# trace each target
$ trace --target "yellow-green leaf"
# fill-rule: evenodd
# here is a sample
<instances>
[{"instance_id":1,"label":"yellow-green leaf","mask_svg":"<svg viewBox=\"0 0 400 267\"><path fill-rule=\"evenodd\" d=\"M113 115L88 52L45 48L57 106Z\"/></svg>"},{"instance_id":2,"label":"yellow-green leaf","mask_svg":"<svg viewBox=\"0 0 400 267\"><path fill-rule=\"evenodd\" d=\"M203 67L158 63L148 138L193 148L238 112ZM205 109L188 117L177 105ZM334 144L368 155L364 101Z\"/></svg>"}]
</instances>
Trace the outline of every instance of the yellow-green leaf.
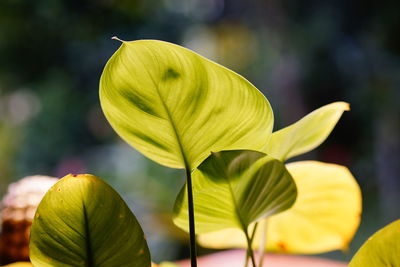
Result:
<instances>
[{"instance_id":1,"label":"yellow-green leaf","mask_svg":"<svg viewBox=\"0 0 400 267\"><path fill-rule=\"evenodd\" d=\"M373 235L366 241L355 255L351 261L348 267L373 267L390 266L395 267L400 266L400 220L397 220L381 229Z\"/></svg>"},{"instance_id":2,"label":"yellow-green leaf","mask_svg":"<svg viewBox=\"0 0 400 267\"><path fill-rule=\"evenodd\" d=\"M58 182L48 191L39 205L32 226L30 240L30 259L35 266L46 267L94 266L103 267L113 266L146 267L151 265L149 251L141 228L135 217L120 196L107 184L96 176L90 175L67 175Z\"/></svg>"},{"instance_id":3,"label":"yellow-green leaf","mask_svg":"<svg viewBox=\"0 0 400 267\"><path fill-rule=\"evenodd\" d=\"M259 226L253 243L254 247L258 247L265 223L267 223L266 241L266 250L290 253L313 254L339 249L345 250L352 239L360 223L361 209L361 194L359 186L347 168L339 165L312 161L305 161L287 164L287 168L295 181L298 189L298 195L295 204L288 210L262 221ZM198 239L199 243L205 246L215 248L238 247L246 247L246 243L240 232L233 228L222 231L200 235Z\"/></svg>"},{"instance_id":4,"label":"yellow-green leaf","mask_svg":"<svg viewBox=\"0 0 400 267\"><path fill-rule=\"evenodd\" d=\"M108 62L101 77L100 86L100 97L102 109L113 128L122 138L150 159L169 167L194 169L213 151L233 149L248 149L259 150L265 147L272 132L273 116L270 105L264 96L254 86L241 76L185 48L167 42L152 40L141 40L130 42L123 42L121 46Z\"/></svg>"},{"instance_id":5,"label":"yellow-green leaf","mask_svg":"<svg viewBox=\"0 0 400 267\"><path fill-rule=\"evenodd\" d=\"M284 161L290 158L307 152L315 148L323 142L329 135L344 112L349 110L349 104L344 102L336 102L324 106L314 111L295 123L272 134L272 135L265 152L273 157Z\"/></svg>"},{"instance_id":6,"label":"yellow-green leaf","mask_svg":"<svg viewBox=\"0 0 400 267\"><path fill-rule=\"evenodd\" d=\"M213 152L193 173L193 192L197 233L203 233L231 227L235 227L244 230L253 222L280 212L291 207L296 198L296 187L292 178L286 169L283 163L260 152L244 150ZM187 193L185 185L178 196L174 209L174 223L183 229L188 231Z\"/></svg>"}]
</instances>

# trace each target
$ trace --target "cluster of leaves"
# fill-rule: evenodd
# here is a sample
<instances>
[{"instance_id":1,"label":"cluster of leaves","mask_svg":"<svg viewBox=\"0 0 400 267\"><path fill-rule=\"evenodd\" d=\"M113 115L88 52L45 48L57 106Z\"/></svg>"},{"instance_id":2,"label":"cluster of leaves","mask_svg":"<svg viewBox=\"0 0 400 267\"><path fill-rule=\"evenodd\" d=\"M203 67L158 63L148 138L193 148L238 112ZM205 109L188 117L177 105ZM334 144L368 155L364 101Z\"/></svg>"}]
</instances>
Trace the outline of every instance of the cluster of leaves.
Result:
<instances>
[{"instance_id":1,"label":"cluster of leaves","mask_svg":"<svg viewBox=\"0 0 400 267\"><path fill-rule=\"evenodd\" d=\"M313 253L346 248L359 225L361 210L361 197L359 187L349 171L343 166L312 161L296 162L285 165L286 160L315 148L327 138L344 111L348 109L348 103L338 102L322 107L291 126L272 133L273 115L270 104L256 88L241 76L184 48L166 42L146 41L122 42L122 46L107 63L100 82L100 100L105 115L118 134L147 157L165 166L186 169L187 182L178 195L174 209L174 223L192 234L192 245L195 226L203 245L217 247L246 247L253 266L262 266L262 260L257 265L253 253L254 248L297 253ZM37 211L31 233L30 252L32 263L38 266L151 266L150 255L143 233L137 220L117 193L99 178L91 175L69 175L56 184L45 196Z\"/></svg>"}]
</instances>

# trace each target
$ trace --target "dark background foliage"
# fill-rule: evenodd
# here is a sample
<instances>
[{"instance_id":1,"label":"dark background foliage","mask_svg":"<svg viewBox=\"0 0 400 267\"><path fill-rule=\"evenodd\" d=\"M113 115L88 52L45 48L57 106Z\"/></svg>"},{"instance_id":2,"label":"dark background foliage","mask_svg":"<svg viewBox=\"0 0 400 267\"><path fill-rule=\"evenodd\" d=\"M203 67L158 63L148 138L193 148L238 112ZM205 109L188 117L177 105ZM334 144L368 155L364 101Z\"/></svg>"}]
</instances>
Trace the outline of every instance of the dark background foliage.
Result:
<instances>
[{"instance_id":1,"label":"dark background foliage","mask_svg":"<svg viewBox=\"0 0 400 267\"><path fill-rule=\"evenodd\" d=\"M339 163L349 167L362 187L364 200L364 212L362 224L348 254L331 253L324 256L348 259L366 237L382 226L400 217L400 118L400 38L399 1L361 1L329 0L325 1L231 0L86 0L82 1L72 0L1 0L0 8L0 197L5 193L6 185L27 175L44 174L61 177L71 172L88 172L104 177L122 194L139 218L146 231L155 260L175 259L181 255L186 256L184 235L172 226L170 216L173 200L183 182L182 172L161 167L147 160L121 141L106 122L99 105L98 94L98 81L106 61L121 44L110 39L114 34L125 40L146 39L160 39L184 45L242 74L263 91L273 105L276 119L276 129L288 125L319 106L339 100L350 102L352 110L346 113L328 140L320 148L300 158Z\"/></svg>"}]
</instances>

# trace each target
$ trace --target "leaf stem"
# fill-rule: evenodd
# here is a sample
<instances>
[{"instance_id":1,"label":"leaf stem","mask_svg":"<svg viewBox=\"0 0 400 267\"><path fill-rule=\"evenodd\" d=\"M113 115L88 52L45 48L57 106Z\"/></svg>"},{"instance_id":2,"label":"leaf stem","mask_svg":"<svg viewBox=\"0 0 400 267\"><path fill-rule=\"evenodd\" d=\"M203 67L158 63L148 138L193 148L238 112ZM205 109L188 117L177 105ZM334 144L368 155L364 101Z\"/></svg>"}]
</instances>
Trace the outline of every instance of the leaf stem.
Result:
<instances>
[{"instance_id":1,"label":"leaf stem","mask_svg":"<svg viewBox=\"0 0 400 267\"><path fill-rule=\"evenodd\" d=\"M191 172L190 168L186 167L187 186L188 198L188 202L189 224L190 245L190 249L191 267L197 267L197 262L196 243L195 225L194 210L193 200L192 181Z\"/></svg>"},{"instance_id":2,"label":"leaf stem","mask_svg":"<svg viewBox=\"0 0 400 267\"><path fill-rule=\"evenodd\" d=\"M252 240L249 236L247 228L244 232L245 232L245 234L247 242L247 253L250 257L252 262L252 266L255 267L256 267L254 255L252 248ZM247 257L246 255L246 259L247 261Z\"/></svg>"},{"instance_id":3,"label":"leaf stem","mask_svg":"<svg viewBox=\"0 0 400 267\"><path fill-rule=\"evenodd\" d=\"M252 234L250 238L250 242L252 243L253 242L257 227L258 227L258 222L256 222L253 229ZM245 266L243 267L248 267L248 261L250 256L249 251L249 250L246 251Z\"/></svg>"}]
</instances>

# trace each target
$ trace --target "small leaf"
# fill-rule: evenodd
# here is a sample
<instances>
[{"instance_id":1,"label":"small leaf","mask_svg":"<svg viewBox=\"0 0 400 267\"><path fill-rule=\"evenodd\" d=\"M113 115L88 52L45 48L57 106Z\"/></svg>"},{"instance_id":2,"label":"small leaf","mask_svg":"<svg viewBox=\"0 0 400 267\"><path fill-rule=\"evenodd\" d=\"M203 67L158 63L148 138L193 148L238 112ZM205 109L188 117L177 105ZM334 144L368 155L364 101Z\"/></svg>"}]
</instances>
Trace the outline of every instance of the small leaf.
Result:
<instances>
[{"instance_id":1,"label":"small leaf","mask_svg":"<svg viewBox=\"0 0 400 267\"><path fill-rule=\"evenodd\" d=\"M108 62L101 77L100 86L100 99L102 108L108 120L116 132L126 141L150 159L168 167L194 169L213 151L232 149L248 149L259 150L265 147L272 131L273 115L269 102L254 86L241 76L187 49L170 43L153 40L141 40L130 42L123 42L119 49Z\"/></svg>"},{"instance_id":2,"label":"small leaf","mask_svg":"<svg viewBox=\"0 0 400 267\"><path fill-rule=\"evenodd\" d=\"M53 266L61 267L74 266L87 266L106 267L113 266L146 267L151 265L149 251L141 228L135 217L121 198L110 186L96 176L90 175L67 175L58 182L48 191L38 207L32 227L30 241L30 257L33 264L40 267Z\"/></svg>"},{"instance_id":3,"label":"small leaf","mask_svg":"<svg viewBox=\"0 0 400 267\"><path fill-rule=\"evenodd\" d=\"M349 267L362 267L369 266L367 267L396 266L400 266L400 220L398 220L381 229L370 237L362 246L358 251L350 262Z\"/></svg>"},{"instance_id":4,"label":"small leaf","mask_svg":"<svg viewBox=\"0 0 400 267\"><path fill-rule=\"evenodd\" d=\"M264 152L273 157L284 161L290 158L307 152L319 146L329 135L337 123L344 111L349 111L349 104L342 102L335 102L320 108L307 115L299 121L285 128L273 133L267 147Z\"/></svg>"},{"instance_id":5,"label":"small leaf","mask_svg":"<svg viewBox=\"0 0 400 267\"><path fill-rule=\"evenodd\" d=\"M196 233L203 233L231 227L246 229L250 223L283 211L289 208L294 202L296 198L296 187L292 178L282 163L260 152L244 150L213 152L193 173L193 189L196 225ZM188 231L187 210L187 191L185 185L178 196L174 209L174 223L183 229Z\"/></svg>"},{"instance_id":6,"label":"small leaf","mask_svg":"<svg viewBox=\"0 0 400 267\"><path fill-rule=\"evenodd\" d=\"M285 165L297 184L298 192L296 203L288 210L262 221L259 225L253 244L257 248L266 222L267 224L266 242L268 251L275 251L287 253L316 254L339 249L345 250L352 239L360 223L361 209L361 194L359 186L347 168L339 165L312 161L302 161ZM240 247L246 247L246 241L240 232L234 229L229 229L201 235L197 239L203 246L215 248Z\"/></svg>"}]
</instances>

